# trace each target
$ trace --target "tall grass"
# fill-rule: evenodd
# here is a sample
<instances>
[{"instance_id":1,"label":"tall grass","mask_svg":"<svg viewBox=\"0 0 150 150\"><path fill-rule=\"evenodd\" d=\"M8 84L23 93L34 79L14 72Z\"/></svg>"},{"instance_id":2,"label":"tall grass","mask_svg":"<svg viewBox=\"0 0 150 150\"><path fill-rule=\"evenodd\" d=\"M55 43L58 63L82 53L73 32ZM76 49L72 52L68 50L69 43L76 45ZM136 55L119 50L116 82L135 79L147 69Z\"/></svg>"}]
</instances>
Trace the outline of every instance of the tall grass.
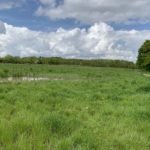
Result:
<instances>
[{"instance_id":1,"label":"tall grass","mask_svg":"<svg viewBox=\"0 0 150 150\"><path fill-rule=\"evenodd\" d=\"M0 70L8 69L7 73L11 76L15 70L22 73L24 76L26 74L50 77L52 80L47 81L19 82L0 83L0 149L5 150L86 150L149 150L150 144L150 95L149 90L150 88L149 77L144 77L142 73L137 70L106 68L97 68L73 66L69 66L29 65L10 65L0 65ZM60 78L63 80L53 80L54 78Z\"/></svg>"}]
</instances>

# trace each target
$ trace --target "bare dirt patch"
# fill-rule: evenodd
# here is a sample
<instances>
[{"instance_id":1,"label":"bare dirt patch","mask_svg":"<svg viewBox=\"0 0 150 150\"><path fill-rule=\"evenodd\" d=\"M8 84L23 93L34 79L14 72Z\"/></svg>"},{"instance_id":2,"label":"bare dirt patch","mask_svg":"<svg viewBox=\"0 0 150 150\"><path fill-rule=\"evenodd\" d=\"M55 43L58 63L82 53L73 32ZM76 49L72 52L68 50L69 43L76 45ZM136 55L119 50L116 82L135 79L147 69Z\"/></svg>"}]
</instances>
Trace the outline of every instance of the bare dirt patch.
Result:
<instances>
[{"instance_id":1,"label":"bare dirt patch","mask_svg":"<svg viewBox=\"0 0 150 150\"><path fill-rule=\"evenodd\" d=\"M144 74L144 76L149 77L150 77L150 74Z\"/></svg>"}]
</instances>

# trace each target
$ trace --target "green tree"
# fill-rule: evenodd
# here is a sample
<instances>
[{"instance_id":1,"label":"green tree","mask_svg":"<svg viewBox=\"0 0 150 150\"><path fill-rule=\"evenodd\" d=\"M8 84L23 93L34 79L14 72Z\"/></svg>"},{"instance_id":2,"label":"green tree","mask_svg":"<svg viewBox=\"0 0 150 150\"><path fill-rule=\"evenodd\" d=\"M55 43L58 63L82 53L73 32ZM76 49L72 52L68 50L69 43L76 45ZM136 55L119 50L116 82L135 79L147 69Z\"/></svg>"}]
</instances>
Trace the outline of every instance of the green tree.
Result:
<instances>
[{"instance_id":1,"label":"green tree","mask_svg":"<svg viewBox=\"0 0 150 150\"><path fill-rule=\"evenodd\" d=\"M137 63L138 68L148 70L150 70L150 40L146 40L139 50L138 54Z\"/></svg>"}]
</instances>

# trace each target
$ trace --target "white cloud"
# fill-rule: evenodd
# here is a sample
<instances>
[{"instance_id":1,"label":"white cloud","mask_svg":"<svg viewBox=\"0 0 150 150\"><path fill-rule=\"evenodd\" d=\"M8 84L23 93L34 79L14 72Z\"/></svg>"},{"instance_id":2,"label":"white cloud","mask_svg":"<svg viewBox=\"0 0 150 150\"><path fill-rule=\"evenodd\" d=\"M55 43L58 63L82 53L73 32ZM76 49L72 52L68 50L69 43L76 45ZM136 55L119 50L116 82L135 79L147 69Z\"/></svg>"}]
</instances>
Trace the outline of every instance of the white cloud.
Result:
<instances>
[{"instance_id":1,"label":"white cloud","mask_svg":"<svg viewBox=\"0 0 150 150\"><path fill-rule=\"evenodd\" d=\"M139 22L141 23L146 22L150 22L150 14L149 16L150 10L150 0L63 0L63 2L57 5L57 0L38 0L40 1L42 5L40 6L36 12L37 15L42 16L47 16L51 19L60 19L73 18L82 22L87 23L94 23L99 21L104 22L109 22L107 23L113 22L120 23L118 22L125 23L132 23ZM53 3L53 8L52 6Z\"/></svg>"},{"instance_id":2,"label":"white cloud","mask_svg":"<svg viewBox=\"0 0 150 150\"><path fill-rule=\"evenodd\" d=\"M10 0L1 0L0 3L0 10L6 10L10 9L21 6L25 1L26 0L12 0L14 1Z\"/></svg>"},{"instance_id":3,"label":"white cloud","mask_svg":"<svg viewBox=\"0 0 150 150\"><path fill-rule=\"evenodd\" d=\"M56 32L52 32L48 33L42 32L32 31L26 28L20 27L16 27L9 25L5 23L6 33L4 34L0 34L0 56L4 56L8 54L18 56L56 56L74 58L87 58L85 59L94 58L117 59L123 59L132 61L135 61L137 56L137 50L140 46L146 39L150 39L150 30L144 31L135 31L137 30L126 31L120 30L116 31L110 26L104 23L97 23L90 27L88 30L84 29L75 28L71 30L66 30L60 27Z\"/></svg>"},{"instance_id":4,"label":"white cloud","mask_svg":"<svg viewBox=\"0 0 150 150\"><path fill-rule=\"evenodd\" d=\"M55 6L56 2L55 0L39 0L40 3L44 5Z\"/></svg>"},{"instance_id":5,"label":"white cloud","mask_svg":"<svg viewBox=\"0 0 150 150\"><path fill-rule=\"evenodd\" d=\"M0 21L0 34L5 34L6 31L4 23Z\"/></svg>"}]
</instances>

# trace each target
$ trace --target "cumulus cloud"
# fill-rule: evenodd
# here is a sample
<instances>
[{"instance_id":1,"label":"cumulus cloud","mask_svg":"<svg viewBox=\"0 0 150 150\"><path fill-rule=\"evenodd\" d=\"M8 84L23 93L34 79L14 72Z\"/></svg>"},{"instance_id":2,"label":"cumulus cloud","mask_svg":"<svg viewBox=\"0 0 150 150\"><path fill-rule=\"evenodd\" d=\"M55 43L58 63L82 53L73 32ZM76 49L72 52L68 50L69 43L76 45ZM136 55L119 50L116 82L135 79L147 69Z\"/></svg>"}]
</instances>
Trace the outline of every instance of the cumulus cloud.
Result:
<instances>
[{"instance_id":1,"label":"cumulus cloud","mask_svg":"<svg viewBox=\"0 0 150 150\"><path fill-rule=\"evenodd\" d=\"M44 32L32 31L26 28L20 27L16 27L9 25L5 23L6 33L4 34L0 34L0 56L4 56L8 54L16 56L22 56L20 57L27 56L57 56L71 58L76 58L93 59L97 58L110 59L122 59L126 60L135 61L137 56L137 50L144 41L146 39L150 39L150 30L141 31L131 30L132 31L115 30L110 26L104 23L97 23L93 25L88 29L84 29L76 28L70 30L66 30L60 27L56 32L52 32L46 33Z\"/></svg>"},{"instance_id":2,"label":"cumulus cloud","mask_svg":"<svg viewBox=\"0 0 150 150\"><path fill-rule=\"evenodd\" d=\"M42 5L40 6L36 12L37 15L42 16L47 16L51 19L60 19L73 18L82 22L90 24L90 23L94 23L100 21L109 23L112 22L121 23L150 22L150 14L149 16L150 8L150 1L148 0L133 0L135 1L127 0L124 1L120 0L61 0L58 4L58 0L38 0L40 1Z\"/></svg>"}]
</instances>

